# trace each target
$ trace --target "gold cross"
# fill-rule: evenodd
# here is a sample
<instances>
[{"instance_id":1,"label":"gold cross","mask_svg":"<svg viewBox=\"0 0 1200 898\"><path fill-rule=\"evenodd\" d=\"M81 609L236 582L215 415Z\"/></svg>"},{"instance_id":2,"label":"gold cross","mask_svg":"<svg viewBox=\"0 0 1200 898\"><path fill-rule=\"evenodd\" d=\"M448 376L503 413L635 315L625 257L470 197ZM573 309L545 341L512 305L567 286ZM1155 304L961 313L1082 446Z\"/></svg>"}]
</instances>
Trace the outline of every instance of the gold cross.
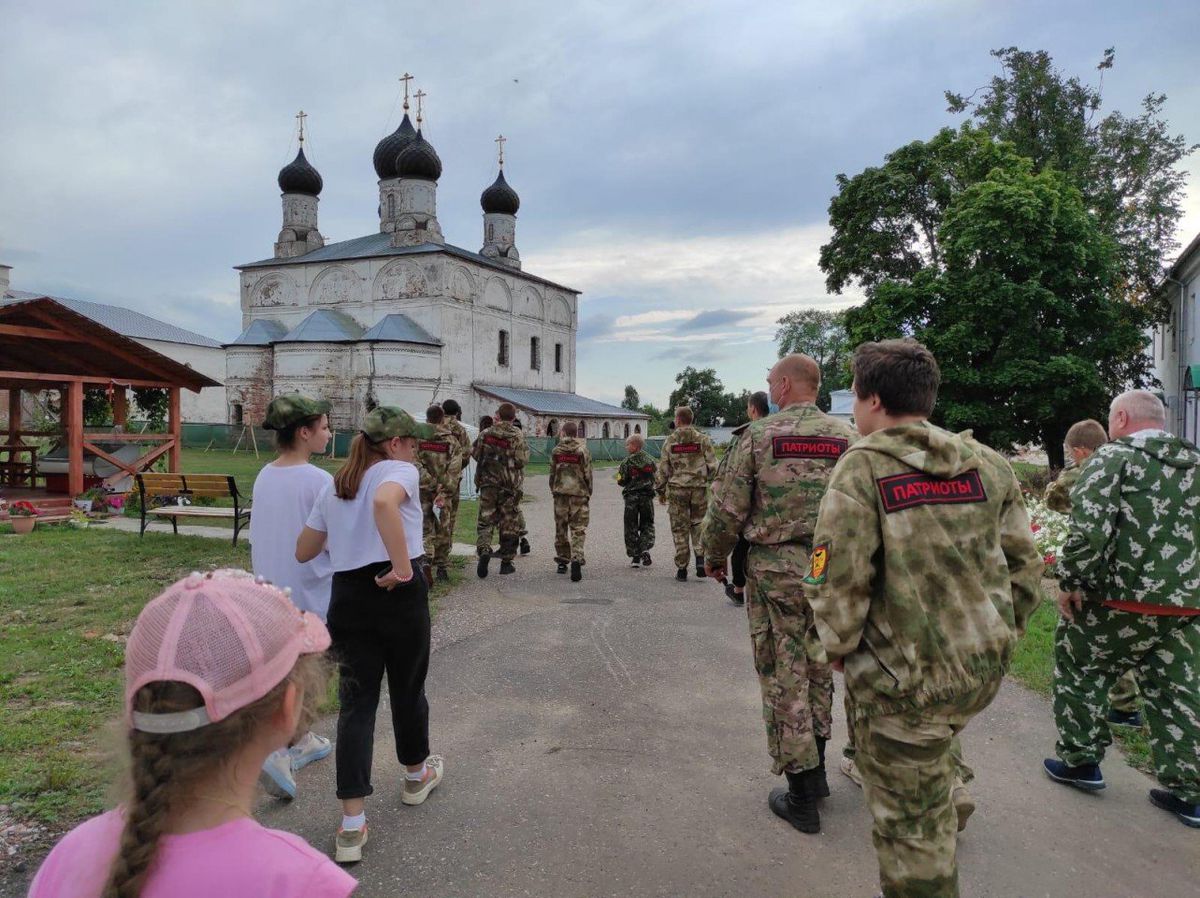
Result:
<instances>
[{"instance_id":1,"label":"gold cross","mask_svg":"<svg viewBox=\"0 0 1200 898\"><path fill-rule=\"evenodd\" d=\"M423 120L422 115L422 100L427 94L422 90L418 90L414 95L417 101L417 124L419 130Z\"/></svg>"},{"instance_id":2,"label":"gold cross","mask_svg":"<svg viewBox=\"0 0 1200 898\"><path fill-rule=\"evenodd\" d=\"M503 147L507 139L501 134L494 140L498 144L499 152L499 165L502 169L504 162L504 151Z\"/></svg>"},{"instance_id":3,"label":"gold cross","mask_svg":"<svg viewBox=\"0 0 1200 898\"><path fill-rule=\"evenodd\" d=\"M298 122L299 140L302 145L304 139L304 121L308 116L301 109L295 117Z\"/></svg>"},{"instance_id":4,"label":"gold cross","mask_svg":"<svg viewBox=\"0 0 1200 898\"><path fill-rule=\"evenodd\" d=\"M404 96L403 109L407 112L409 108L409 82L414 78L411 74L406 72L400 79L404 86Z\"/></svg>"}]
</instances>

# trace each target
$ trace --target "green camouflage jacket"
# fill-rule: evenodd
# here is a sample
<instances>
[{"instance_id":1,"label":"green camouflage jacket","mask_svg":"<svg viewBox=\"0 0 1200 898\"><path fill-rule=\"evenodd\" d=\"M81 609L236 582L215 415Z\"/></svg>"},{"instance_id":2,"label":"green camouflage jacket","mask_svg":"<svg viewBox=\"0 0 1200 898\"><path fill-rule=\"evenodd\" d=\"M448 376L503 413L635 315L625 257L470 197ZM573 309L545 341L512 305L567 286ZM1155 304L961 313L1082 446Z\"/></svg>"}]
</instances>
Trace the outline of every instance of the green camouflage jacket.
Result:
<instances>
[{"instance_id":1,"label":"green camouflage jacket","mask_svg":"<svg viewBox=\"0 0 1200 898\"><path fill-rule=\"evenodd\" d=\"M1044 499L1045 504L1050 510L1065 514L1070 514L1072 506L1070 495L1072 488L1078 480L1083 465L1073 464L1064 468L1056 479L1047 487Z\"/></svg>"},{"instance_id":2,"label":"green camouflage jacket","mask_svg":"<svg viewBox=\"0 0 1200 898\"><path fill-rule=\"evenodd\" d=\"M851 447L835 468L820 508L805 593L814 611L816 633L829 660L844 659L847 688L860 717L912 709L952 699L1004 674L1028 618L1041 600L1042 557L1036 549L1018 481L1006 460L965 433L957 435L922 421L874 432Z\"/></svg>"},{"instance_id":3,"label":"green camouflage jacket","mask_svg":"<svg viewBox=\"0 0 1200 898\"><path fill-rule=\"evenodd\" d=\"M592 467L591 459L585 438L561 437L551 453L550 476L550 486L552 494L579 497L590 497L593 488Z\"/></svg>"},{"instance_id":4,"label":"green camouflage jacket","mask_svg":"<svg viewBox=\"0 0 1200 898\"><path fill-rule=\"evenodd\" d=\"M500 421L482 432L475 441L472 455L477 463L475 483L479 487L497 487L509 490L519 490L523 477L523 469L529 458L528 446L521 430L508 422Z\"/></svg>"},{"instance_id":5,"label":"green camouflage jacket","mask_svg":"<svg viewBox=\"0 0 1200 898\"><path fill-rule=\"evenodd\" d=\"M444 423L452 431L459 446L460 458L460 474L467 469L471 460L472 442L468 432L462 423L455 417L447 416Z\"/></svg>"},{"instance_id":6,"label":"green camouflage jacket","mask_svg":"<svg viewBox=\"0 0 1200 898\"><path fill-rule=\"evenodd\" d=\"M820 503L834 465L857 438L856 432L847 424L820 411L813 403L791 406L750 424L726 453L713 488L704 523L703 553L706 558L725 558L733 548L740 533L752 544L811 543Z\"/></svg>"},{"instance_id":7,"label":"green camouflage jacket","mask_svg":"<svg viewBox=\"0 0 1200 898\"><path fill-rule=\"evenodd\" d=\"M1200 608L1200 452L1194 445L1162 431L1148 431L1127 436L1102 446L1083 467L1078 484L1072 492L1073 507L1068 538L1062 550L1058 570L1062 590L1083 591L1089 599L1126 601L1191 609Z\"/></svg>"},{"instance_id":8,"label":"green camouflage jacket","mask_svg":"<svg viewBox=\"0 0 1200 898\"><path fill-rule=\"evenodd\" d=\"M447 500L458 491L461 471L461 455L459 445L452 430L445 422L435 426L435 433L432 438L418 441L417 462L421 474L420 483L420 490L433 498L441 497Z\"/></svg>"},{"instance_id":9,"label":"green camouflage jacket","mask_svg":"<svg viewBox=\"0 0 1200 898\"><path fill-rule=\"evenodd\" d=\"M653 495L654 491L654 480L656 469L656 461L644 448L630 455L620 464L617 473L617 483L622 486L622 492L625 497L644 494Z\"/></svg>"},{"instance_id":10,"label":"green camouflage jacket","mask_svg":"<svg viewBox=\"0 0 1200 898\"><path fill-rule=\"evenodd\" d=\"M715 449L710 438L693 426L689 425L674 430L664 441L655 476L655 492L664 497L668 486L687 487L707 487L715 475L716 467Z\"/></svg>"}]
</instances>

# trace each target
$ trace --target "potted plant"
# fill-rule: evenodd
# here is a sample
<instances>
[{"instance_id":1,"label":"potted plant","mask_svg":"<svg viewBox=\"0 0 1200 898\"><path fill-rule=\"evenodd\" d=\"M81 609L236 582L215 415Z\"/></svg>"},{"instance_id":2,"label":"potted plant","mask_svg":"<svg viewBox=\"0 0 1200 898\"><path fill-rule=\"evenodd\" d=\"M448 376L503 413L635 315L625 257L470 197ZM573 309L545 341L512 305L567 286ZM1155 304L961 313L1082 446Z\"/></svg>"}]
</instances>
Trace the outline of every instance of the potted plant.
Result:
<instances>
[{"instance_id":1,"label":"potted plant","mask_svg":"<svg viewBox=\"0 0 1200 898\"><path fill-rule=\"evenodd\" d=\"M70 516L67 522L69 527L76 529L85 529L89 526L89 522L87 514L79 508L75 508L70 511Z\"/></svg>"},{"instance_id":2,"label":"potted plant","mask_svg":"<svg viewBox=\"0 0 1200 898\"><path fill-rule=\"evenodd\" d=\"M15 533L26 534L32 531L35 527L38 511L29 501L19 500L11 503L9 510L10 520Z\"/></svg>"}]
</instances>

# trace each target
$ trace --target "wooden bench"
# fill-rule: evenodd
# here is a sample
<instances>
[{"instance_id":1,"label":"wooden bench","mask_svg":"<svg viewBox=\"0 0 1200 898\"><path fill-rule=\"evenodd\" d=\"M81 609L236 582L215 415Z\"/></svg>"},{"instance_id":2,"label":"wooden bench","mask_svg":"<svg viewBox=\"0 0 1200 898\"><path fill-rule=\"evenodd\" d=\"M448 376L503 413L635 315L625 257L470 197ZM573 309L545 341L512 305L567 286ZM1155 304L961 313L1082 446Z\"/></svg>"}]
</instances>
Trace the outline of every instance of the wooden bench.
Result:
<instances>
[{"instance_id":1,"label":"wooden bench","mask_svg":"<svg viewBox=\"0 0 1200 898\"><path fill-rule=\"evenodd\" d=\"M243 505L245 498L239 493L233 476L216 474L185 474L139 473L136 477L141 505L141 536L146 532L149 521L148 515L170 518L174 534L178 534L178 518L186 517L224 518L234 520L233 545L236 545L240 531L250 519L251 509ZM233 508L179 504L178 500L195 498L225 498L233 500ZM159 497L170 497L177 500L176 504L149 507L149 500Z\"/></svg>"}]
</instances>

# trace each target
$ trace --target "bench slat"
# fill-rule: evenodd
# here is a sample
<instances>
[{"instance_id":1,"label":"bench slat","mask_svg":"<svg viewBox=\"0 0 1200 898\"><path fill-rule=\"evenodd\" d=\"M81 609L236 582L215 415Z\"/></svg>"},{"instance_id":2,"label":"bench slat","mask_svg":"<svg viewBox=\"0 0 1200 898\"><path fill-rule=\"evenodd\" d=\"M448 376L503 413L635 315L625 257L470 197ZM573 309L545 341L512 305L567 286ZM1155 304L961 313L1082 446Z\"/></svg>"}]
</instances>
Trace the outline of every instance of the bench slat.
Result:
<instances>
[{"instance_id":1,"label":"bench slat","mask_svg":"<svg viewBox=\"0 0 1200 898\"><path fill-rule=\"evenodd\" d=\"M223 517L234 518L235 510L231 508L191 506L163 506L155 508L147 509L147 514L178 517L194 516L201 517ZM240 509L237 513L241 516L249 517L250 509Z\"/></svg>"}]
</instances>

